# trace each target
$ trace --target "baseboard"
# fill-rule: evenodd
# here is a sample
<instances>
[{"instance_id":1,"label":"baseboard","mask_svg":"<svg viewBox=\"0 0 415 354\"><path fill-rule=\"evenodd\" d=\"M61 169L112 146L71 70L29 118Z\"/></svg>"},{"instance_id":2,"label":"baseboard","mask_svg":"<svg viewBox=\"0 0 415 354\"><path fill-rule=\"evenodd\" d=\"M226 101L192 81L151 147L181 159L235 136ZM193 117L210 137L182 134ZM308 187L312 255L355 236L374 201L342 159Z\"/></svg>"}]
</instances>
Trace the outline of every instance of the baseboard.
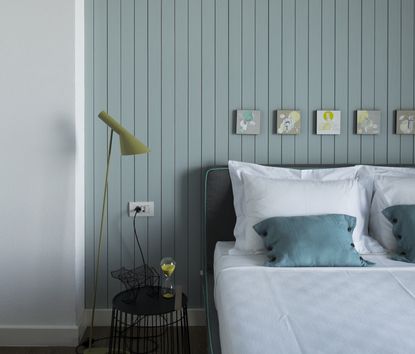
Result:
<instances>
[{"instance_id":1,"label":"baseboard","mask_svg":"<svg viewBox=\"0 0 415 354\"><path fill-rule=\"evenodd\" d=\"M0 326L0 346L66 346L73 347L77 345L79 341L80 331L78 326Z\"/></svg>"},{"instance_id":2,"label":"baseboard","mask_svg":"<svg viewBox=\"0 0 415 354\"><path fill-rule=\"evenodd\" d=\"M205 310L202 308L188 308L188 314L189 326L205 326L206 324ZM111 325L111 315L112 309L97 309L95 312L95 326L102 326L106 327ZM84 329L89 325L92 311L88 309L84 311L84 316L82 322L82 326Z\"/></svg>"},{"instance_id":3,"label":"baseboard","mask_svg":"<svg viewBox=\"0 0 415 354\"><path fill-rule=\"evenodd\" d=\"M90 322L91 310L87 309L82 317L81 323L77 326L0 326L0 346L65 346L72 347L76 346L81 338ZM206 326L205 312L203 308L192 308L188 310L189 326ZM111 324L111 309L97 309L95 315L95 326L102 326L109 327Z\"/></svg>"}]
</instances>

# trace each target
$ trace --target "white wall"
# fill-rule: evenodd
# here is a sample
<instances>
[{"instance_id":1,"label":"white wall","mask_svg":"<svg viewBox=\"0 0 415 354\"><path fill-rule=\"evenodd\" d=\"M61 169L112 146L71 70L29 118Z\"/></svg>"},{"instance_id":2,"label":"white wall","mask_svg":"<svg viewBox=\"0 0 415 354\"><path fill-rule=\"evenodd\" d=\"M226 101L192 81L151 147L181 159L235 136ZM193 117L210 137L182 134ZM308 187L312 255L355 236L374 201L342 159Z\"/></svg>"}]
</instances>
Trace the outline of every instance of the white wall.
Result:
<instances>
[{"instance_id":1,"label":"white wall","mask_svg":"<svg viewBox=\"0 0 415 354\"><path fill-rule=\"evenodd\" d=\"M0 123L1 127L0 146L0 345L38 344L43 345L71 345L77 341L78 327L83 308L83 166L83 91L75 89L82 87L83 48L75 39L83 38L83 25L75 33L75 19L83 24L82 0L0 0ZM80 50L75 52L75 43Z\"/></svg>"}]
</instances>

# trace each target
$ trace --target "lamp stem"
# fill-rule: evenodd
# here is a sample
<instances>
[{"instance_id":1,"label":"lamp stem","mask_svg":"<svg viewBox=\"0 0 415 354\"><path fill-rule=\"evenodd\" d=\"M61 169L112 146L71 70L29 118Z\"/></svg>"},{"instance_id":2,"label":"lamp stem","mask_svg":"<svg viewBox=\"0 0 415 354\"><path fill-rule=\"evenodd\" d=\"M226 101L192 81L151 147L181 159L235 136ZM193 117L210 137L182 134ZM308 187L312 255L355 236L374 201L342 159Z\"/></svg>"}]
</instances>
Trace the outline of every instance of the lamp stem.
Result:
<instances>
[{"instance_id":1,"label":"lamp stem","mask_svg":"<svg viewBox=\"0 0 415 354\"><path fill-rule=\"evenodd\" d=\"M106 171L104 189L104 194L102 207L101 218L100 231L97 255L96 260L95 276L94 289L93 303L91 321L90 327L89 344L89 350L92 346L93 332L94 323L96 303L96 299L98 283L98 278L100 259L103 231L104 220L105 212L107 204L108 184L108 179L110 160L112 147L113 133L114 132L111 128L109 147L108 148Z\"/></svg>"}]
</instances>

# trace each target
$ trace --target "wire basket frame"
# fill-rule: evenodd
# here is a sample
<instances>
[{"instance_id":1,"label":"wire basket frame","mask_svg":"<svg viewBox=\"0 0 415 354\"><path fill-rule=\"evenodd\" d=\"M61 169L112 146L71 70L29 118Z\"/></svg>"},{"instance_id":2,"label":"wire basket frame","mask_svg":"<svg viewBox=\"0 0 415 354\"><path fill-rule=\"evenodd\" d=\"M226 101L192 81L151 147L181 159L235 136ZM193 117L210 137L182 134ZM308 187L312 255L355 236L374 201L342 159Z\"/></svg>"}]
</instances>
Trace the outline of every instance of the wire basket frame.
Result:
<instances>
[{"instance_id":1,"label":"wire basket frame","mask_svg":"<svg viewBox=\"0 0 415 354\"><path fill-rule=\"evenodd\" d=\"M151 267L145 264L138 267L130 269L123 267L117 270L111 272L112 277L121 281L124 286L127 290L132 290L131 292L132 298L130 299L134 302L137 297L139 289L148 286L153 287L158 289L160 285L160 276L153 266Z\"/></svg>"}]
</instances>

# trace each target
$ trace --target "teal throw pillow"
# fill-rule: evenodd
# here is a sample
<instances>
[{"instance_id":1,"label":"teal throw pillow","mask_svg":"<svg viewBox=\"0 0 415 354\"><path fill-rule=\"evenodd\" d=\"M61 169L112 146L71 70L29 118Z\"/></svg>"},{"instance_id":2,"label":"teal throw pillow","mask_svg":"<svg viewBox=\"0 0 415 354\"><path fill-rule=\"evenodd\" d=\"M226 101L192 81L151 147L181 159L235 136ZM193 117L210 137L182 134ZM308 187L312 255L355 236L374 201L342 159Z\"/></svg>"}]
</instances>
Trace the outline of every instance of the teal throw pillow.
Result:
<instances>
[{"instance_id":1,"label":"teal throw pillow","mask_svg":"<svg viewBox=\"0 0 415 354\"><path fill-rule=\"evenodd\" d=\"M268 251L268 260L264 265L275 267L338 267L336 266L357 267L366 266L370 263L365 261L354 248L352 237L353 231L356 225L356 218L352 216L340 214L328 214L326 215L282 217L273 217L265 220L255 225L254 228L259 235L263 237L265 247Z\"/></svg>"},{"instance_id":2,"label":"teal throw pillow","mask_svg":"<svg viewBox=\"0 0 415 354\"><path fill-rule=\"evenodd\" d=\"M396 238L398 246L396 255L392 256L393 259L398 260L415 263L415 205L394 205L383 210L384 215L392 224L392 230L395 238Z\"/></svg>"}]
</instances>

